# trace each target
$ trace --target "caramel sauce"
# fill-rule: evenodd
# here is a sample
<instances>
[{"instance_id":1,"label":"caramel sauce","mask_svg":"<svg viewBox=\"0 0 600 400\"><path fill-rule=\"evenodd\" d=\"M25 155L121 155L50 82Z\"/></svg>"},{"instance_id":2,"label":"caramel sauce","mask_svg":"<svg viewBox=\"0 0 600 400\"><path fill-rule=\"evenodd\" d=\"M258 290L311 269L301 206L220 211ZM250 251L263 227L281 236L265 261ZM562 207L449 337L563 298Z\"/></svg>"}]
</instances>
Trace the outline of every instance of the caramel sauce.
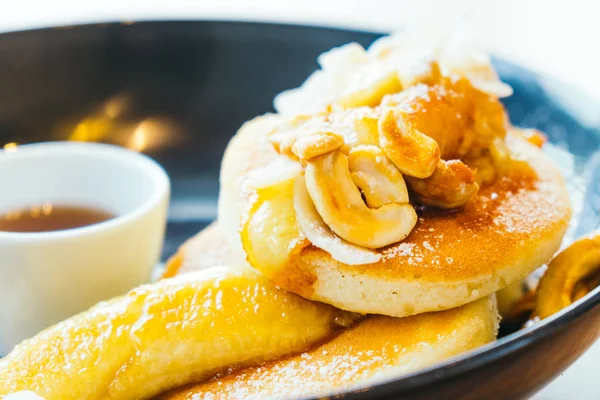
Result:
<instances>
[{"instance_id":1,"label":"caramel sauce","mask_svg":"<svg viewBox=\"0 0 600 400\"><path fill-rule=\"evenodd\" d=\"M45 232L67 230L92 225L112 219L115 215L102 209L65 205L56 205L45 203L46 204L10 211L4 214L0 215L0 231L9 232Z\"/></svg>"}]
</instances>

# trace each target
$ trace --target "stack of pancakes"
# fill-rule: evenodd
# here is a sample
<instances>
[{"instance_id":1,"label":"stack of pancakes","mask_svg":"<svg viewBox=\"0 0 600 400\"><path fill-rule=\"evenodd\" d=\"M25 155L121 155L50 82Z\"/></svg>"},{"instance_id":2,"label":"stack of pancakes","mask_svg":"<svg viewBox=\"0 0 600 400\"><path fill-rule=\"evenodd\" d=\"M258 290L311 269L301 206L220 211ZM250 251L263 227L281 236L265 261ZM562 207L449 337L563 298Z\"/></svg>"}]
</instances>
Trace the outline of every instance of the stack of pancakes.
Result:
<instances>
[{"instance_id":1,"label":"stack of pancakes","mask_svg":"<svg viewBox=\"0 0 600 400\"><path fill-rule=\"evenodd\" d=\"M301 88L276 99L278 114L264 115L246 123L231 141L223 159L218 221L190 240L170 259L161 282L143 287L48 330L20 346L0 364L0 396L27 389L47 398L137 398L158 395L163 399L214 398L290 398L327 395L350 389L358 389L429 366L442 360L495 340L499 322L495 292L528 276L535 269L549 260L559 247L571 214L568 195L557 168L530 139L500 119L505 162L515 167L485 175L478 162L489 154L487 147L476 157L457 157L475 172L478 192L464 204L447 211L410 197L418 218L406 239L367 251L376 257L369 263L345 262L299 233L298 239L287 247L279 247L291 230L297 231L292 198L282 200L293 206L271 203L267 215L273 218L247 226L257 213L251 180L262 174L275 176L272 188L286 179L286 171L272 171L282 154L281 145L273 146L273 132L301 116L303 121L322 118L324 114L357 109L375 110L390 95L409 93L425 98L421 119L436 132L421 129L423 134L433 137L441 147L445 135L453 135L465 126L472 128L486 111L474 107L468 115L448 102L448 89L440 86L437 106L425 93L441 75L439 60L419 65L418 74L401 67L390 72L381 66L403 47L387 39L374 45L366 56L352 44L336 59L320 60L324 68ZM467 80L472 91L503 112L497 98L506 94L506 87L496 81L490 66L462 69L448 61L445 65L449 86ZM266 265L242 231L251 228L265 250L282 262ZM301 166L295 174L301 174L307 163L289 156ZM488 119L479 129L489 129L495 123ZM354 72L345 71L346 63L356 63ZM83 365L85 357L94 357L94 363ZM94 385L84 385L85 379L96 379ZM366 59L375 53L379 64ZM88 356L77 358L85 347ZM123 357L105 356L116 351ZM275 195L285 198L284 190Z\"/></svg>"},{"instance_id":2,"label":"stack of pancakes","mask_svg":"<svg viewBox=\"0 0 600 400\"><path fill-rule=\"evenodd\" d=\"M262 270L281 287L309 299L366 315L351 327L305 352L268 363L235 371L189 388L177 390L164 398L183 399L189 396L235 398L281 398L323 395L350 388L359 388L422 368L495 339L499 320L494 293L512 283L519 281L550 259L559 246L570 217L569 201L562 178L553 163L533 144L512 127L505 142L512 158L525 162L528 168L509 173L482 186L475 198L464 206L451 212L429 209L420 213L418 223L405 240L377 250L382 256L380 261L366 265L349 265L337 261L326 251L313 245L304 248L278 272ZM268 137L285 118L281 115L265 115L246 123L232 140L223 158L218 222L182 247L167 269L168 276L208 267L210 263L201 262L201 254L212 253L215 257L247 259L240 237L240 219L249 200L244 193L244 180L254 172L267 169L278 156ZM289 112L279 101L280 110ZM320 99L316 95L311 102L318 103ZM260 270L262 265L252 265Z\"/></svg>"}]
</instances>

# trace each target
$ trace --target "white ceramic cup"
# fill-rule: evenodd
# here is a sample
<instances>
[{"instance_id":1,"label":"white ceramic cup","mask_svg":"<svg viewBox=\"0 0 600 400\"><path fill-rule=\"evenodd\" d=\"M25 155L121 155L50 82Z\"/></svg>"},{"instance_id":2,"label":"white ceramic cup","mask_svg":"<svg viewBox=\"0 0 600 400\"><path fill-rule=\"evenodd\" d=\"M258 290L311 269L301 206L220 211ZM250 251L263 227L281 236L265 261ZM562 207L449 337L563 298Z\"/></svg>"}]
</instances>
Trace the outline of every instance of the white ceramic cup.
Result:
<instances>
[{"instance_id":1,"label":"white ceramic cup","mask_svg":"<svg viewBox=\"0 0 600 400\"><path fill-rule=\"evenodd\" d=\"M42 329L88 308L98 302L124 293L133 287L149 281L152 269L159 260L164 234L170 189L168 176L159 165L146 156L115 146L87 143L55 142L22 146L13 151L0 151L0 213L46 203L96 208L112 212L116 217L105 222L69 230L32 233L0 232L0 356L7 353L20 341L34 335Z\"/></svg>"}]
</instances>

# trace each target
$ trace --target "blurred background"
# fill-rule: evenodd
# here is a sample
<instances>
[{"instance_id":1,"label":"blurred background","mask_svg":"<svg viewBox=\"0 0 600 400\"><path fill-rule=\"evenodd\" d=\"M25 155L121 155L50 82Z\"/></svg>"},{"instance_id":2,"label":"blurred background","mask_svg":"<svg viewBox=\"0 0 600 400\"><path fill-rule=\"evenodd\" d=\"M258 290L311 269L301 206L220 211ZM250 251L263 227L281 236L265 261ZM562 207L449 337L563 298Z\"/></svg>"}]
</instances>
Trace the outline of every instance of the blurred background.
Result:
<instances>
[{"instance_id":1,"label":"blurred background","mask_svg":"<svg viewBox=\"0 0 600 400\"><path fill-rule=\"evenodd\" d=\"M3 3L0 15L0 31L18 30L42 26L130 20L185 19L226 19L261 21L273 21L358 28L381 32L389 32L409 25L430 24L451 24L466 13L479 42L496 53L505 54L528 66L534 66L539 71L558 76L594 93L600 99L600 54L596 47L600 39L599 4L594 0L370 0L223 0L216 1L200 0L111 0L93 1L59 0L50 1L36 0Z\"/></svg>"},{"instance_id":2,"label":"blurred background","mask_svg":"<svg viewBox=\"0 0 600 400\"><path fill-rule=\"evenodd\" d=\"M21 0L17 2L3 2L0 14L0 32L5 32L52 26L65 26L78 24L117 21L128 22L148 20L187 20L202 19L268 21L352 28L384 33L408 27L427 25L441 30L450 29L460 23L477 45L501 57L509 59L542 74L550 76L577 88L591 98L600 101L600 53L597 46L600 40L599 3L593 0L572 0L568 1L548 0L411 0L312 0L294 1L272 0L219 0L215 1L191 0L114 0L92 1L57 0ZM600 357L599 343L578 362L535 398L539 400L580 399L600 399L600 386L595 381L598 376L596 362ZM150 144L144 140L148 131L163 132L165 121L150 120L131 128L129 147L144 151ZM586 112L586 104L564 104L573 112L579 112L585 123L593 127L600 127L600 115ZM81 139L93 132L109 130L110 126L103 127L95 126L93 119L75 127L72 134ZM127 98L116 98L106 104L105 113L117 115Z\"/></svg>"}]
</instances>

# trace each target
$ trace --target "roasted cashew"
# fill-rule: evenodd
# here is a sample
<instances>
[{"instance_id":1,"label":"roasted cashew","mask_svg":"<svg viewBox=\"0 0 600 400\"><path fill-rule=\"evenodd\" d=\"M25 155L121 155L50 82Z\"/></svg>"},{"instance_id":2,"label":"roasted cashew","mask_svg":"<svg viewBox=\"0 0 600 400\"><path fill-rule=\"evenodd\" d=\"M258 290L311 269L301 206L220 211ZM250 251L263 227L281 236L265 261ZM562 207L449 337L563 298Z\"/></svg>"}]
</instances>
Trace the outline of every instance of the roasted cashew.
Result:
<instances>
[{"instance_id":1,"label":"roasted cashew","mask_svg":"<svg viewBox=\"0 0 600 400\"><path fill-rule=\"evenodd\" d=\"M294 197L294 206L296 213L296 218L299 227L302 232L313 245L326 251L336 260L345 264L352 265L358 265L374 263L381 259L381 255L372 251L352 244L335 235L325 223L317 211L311 198L306 188L306 182L304 176L299 176L295 178Z\"/></svg>"},{"instance_id":2,"label":"roasted cashew","mask_svg":"<svg viewBox=\"0 0 600 400\"><path fill-rule=\"evenodd\" d=\"M376 209L368 208L362 198L360 192L352 180L349 170L348 159L342 152L337 151L314 158L307 163L305 173L307 189L319 213L325 222L337 235L351 243L370 248L378 248L401 241L409 234L416 223L417 217L415 210L410 204L388 203Z\"/></svg>"},{"instance_id":3,"label":"roasted cashew","mask_svg":"<svg viewBox=\"0 0 600 400\"><path fill-rule=\"evenodd\" d=\"M409 200L408 193L402 174L384 154L380 149L374 146L358 146L351 149L348 157L349 169L353 181L362 192L365 197L367 205L371 208L378 208L385 204L396 203L408 203Z\"/></svg>"},{"instance_id":4,"label":"roasted cashew","mask_svg":"<svg viewBox=\"0 0 600 400\"><path fill-rule=\"evenodd\" d=\"M301 160L307 160L326 153L337 150L344 145L344 140L342 136L333 132L324 132L320 131L298 137L291 148L292 152Z\"/></svg>"},{"instance_id":5,"label":"roasted cashew","mask_svg":"<svg viewBox=\"0 0 600 400\"><path fill-rule=\"evenodd\" d=\"M317 114L315 115L298 115L274 127L272 131L268 135L268 139L278 153L292 158L296 157L292 150L293 146L299 138L311 133L324 131L328 131L328 126L325 114Z\"/></svg>"},{"instance_id":6,"label":"roasted cashew","mask_svg":"<svg viewBox=\"0 0 600 400\"><path fill-rule=\"evenodd\" d=\"M451 161L440 160L434 172L430 177L423 179L419 179L407 176L406 180L410 188L417 196L419 201L423 204L435 206L440 208L449 209L457 208L462 206L475 197L479 189L474 173L461 160L449 160Z\"/></svg>"},{"instance_id":7,"label":"roasted cashew","mask_svg":"<svg viewBox=\"0 0 600 400\"><path fill-rule=\"evenodd\" d=\"M419 178L428 178L434 171L440 158L440 149L436 141L430 137L416 130L409 121L406 113L398 109L388 108L383 111L379 121L380 145L383 151L403 174Z\"/></svg>"}]
</instances>

